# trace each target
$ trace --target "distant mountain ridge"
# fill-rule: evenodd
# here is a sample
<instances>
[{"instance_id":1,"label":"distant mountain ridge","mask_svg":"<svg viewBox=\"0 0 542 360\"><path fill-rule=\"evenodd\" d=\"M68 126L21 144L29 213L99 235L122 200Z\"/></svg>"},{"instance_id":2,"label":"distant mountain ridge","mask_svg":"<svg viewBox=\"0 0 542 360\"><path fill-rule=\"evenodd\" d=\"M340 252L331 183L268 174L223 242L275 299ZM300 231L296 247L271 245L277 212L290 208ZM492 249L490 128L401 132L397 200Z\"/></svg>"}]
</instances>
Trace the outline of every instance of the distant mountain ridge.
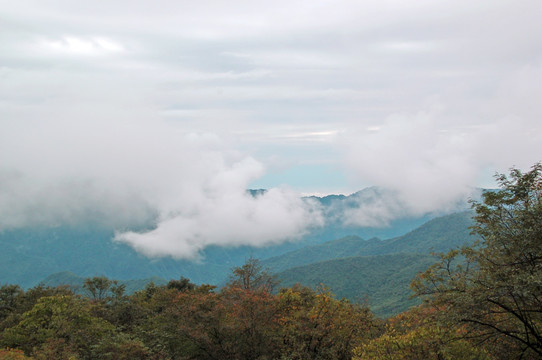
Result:
<instances>
[{"instance_id":1,"label":"distant mountain ridge","mask_svg":"<svg viewBox=\"0 0 542 360\"><path fill-rule=\"evenodd\" d=\"M331 195L323 197L309 197L314 201L320 202L328 221L323 228L316 229L301 239L263 248L259 248L247 246L231 247L210 246L203 251L202 261L178 260L170 258L147 258L125 244L113 242L114 230L109 228L95 225L79 226L63 226L6 230L0 232L0 245L3 250L0 254L0 284L9 283L17 283L24 287L32 287L51 274L69 270L81 278L102 275L118 280L143 279L155 276L165 279L178 279L181 275L196 283L220 284L226 279L232 267L241 266L250 256L264 260L303 248L352 235L362 238L393 238L412 230L434 217L432 214L399 218L391 222L388 227L375 227L344 225L338 215L345 209L355 209L363 199L373 199L380 194L372 187L350 195ZM251 195L258 196L266 190L252 190Z\"/></svg>"},{"instance_id":2,"label":"distant mountain ridge","mask_svg":"<svg viewBox=\"0 0 542 360\"><path fill-rule=\"evenodd\" d=\"M444 252L463 245L472 241L469 228L472 224L472 212L466 211L435 218L400 237L384 240L373 238L364 241L360 236L353 235L315 245L309 246L271 258L263 260L262 263L272 271L279 272L292 267L333 259L356 256L385 255L399 253L428 254L432 252Z\"/></svg>"},{"instance_id":3,"label":"distant mountain ridge","mask_svg":"<svg viewBox=\"0 0 542 360\"><path fill-rule=\"evenodd\" d=\"M344 297L354 301L367 298L372 309L377 315L388 316L398 313L417 303L417 299L411 299L410 283L415 276L437 260L431 252L445 252L461 246L471 244L475 239L470 233L470 227L473 223L471 210L435 218L400 237L384 240L376 238L364 240L357 236L351 236L307 247L265 260L263 264L276 274L282 286L291 286L296 283L312 287L324 284L339 297Z\"/></svg>"}]
</instances>

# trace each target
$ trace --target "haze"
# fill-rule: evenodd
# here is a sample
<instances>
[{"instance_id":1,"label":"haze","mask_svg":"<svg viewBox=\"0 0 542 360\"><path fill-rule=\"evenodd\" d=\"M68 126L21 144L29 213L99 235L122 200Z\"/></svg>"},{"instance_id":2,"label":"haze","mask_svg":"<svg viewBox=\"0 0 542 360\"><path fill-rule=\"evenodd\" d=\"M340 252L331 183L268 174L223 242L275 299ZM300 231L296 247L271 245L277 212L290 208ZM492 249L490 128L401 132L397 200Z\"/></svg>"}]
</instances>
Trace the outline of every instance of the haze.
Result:
<instances>
[{"instance_id":1,"label":"haze","mask_svg":"<svg viewBox=\"0 0 542 360\"><path fill-rule=\"evenodd\" d=\"M514 166L525 168L542 159L542 30L540 1L227 1L18 1L0 1L0 230L40 225L50 226L95 221L117 229L116 240L127 242L147 255L195 258L206 245L265 245L296 239L325 221L317 205L301 198L301 194L351 193L368 186L379 186L394 196L343 215L345 223L380 227L403 210L418 214L439 211L467 197L475 187L493 186L492 175ZM268 192L255 198L245 192L250 188L267 188ZM135 231L150 223L151 230Z\"/></svg>"}]
</instances>

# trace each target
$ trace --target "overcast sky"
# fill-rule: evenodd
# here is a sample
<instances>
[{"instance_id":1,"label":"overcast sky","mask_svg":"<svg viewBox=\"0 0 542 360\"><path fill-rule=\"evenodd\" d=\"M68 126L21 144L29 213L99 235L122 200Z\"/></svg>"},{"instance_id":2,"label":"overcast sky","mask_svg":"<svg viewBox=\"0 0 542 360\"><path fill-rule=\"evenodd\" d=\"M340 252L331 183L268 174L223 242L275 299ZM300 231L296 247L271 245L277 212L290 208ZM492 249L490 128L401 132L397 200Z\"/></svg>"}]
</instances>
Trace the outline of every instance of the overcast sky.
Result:
<instances>
[{"instance_id":1,"label":"overcast sky","mask_svg":"<svg viewBox=\"0 0 542 360\"><path fill-rule=\"evenodd\" d=\"M0 229L39 224L59 224L94 217L112 222L119 230L118 238L149 254L190 257L209 244L268 244L303 235L308 228L323 224L317 208L298 199L301 193L349 193L374 185L390 189L410 210L421 213L435 210L468 194L473 186L492 186L491 174L516 166L526 169L542 158L542 4L539 0L367 1L96 1L0 1ZM156 219L156 230L146 233L121 232L151 216ZM245 196L244 188L274 189L256 200Z\"/></svg>"}]
</instances>

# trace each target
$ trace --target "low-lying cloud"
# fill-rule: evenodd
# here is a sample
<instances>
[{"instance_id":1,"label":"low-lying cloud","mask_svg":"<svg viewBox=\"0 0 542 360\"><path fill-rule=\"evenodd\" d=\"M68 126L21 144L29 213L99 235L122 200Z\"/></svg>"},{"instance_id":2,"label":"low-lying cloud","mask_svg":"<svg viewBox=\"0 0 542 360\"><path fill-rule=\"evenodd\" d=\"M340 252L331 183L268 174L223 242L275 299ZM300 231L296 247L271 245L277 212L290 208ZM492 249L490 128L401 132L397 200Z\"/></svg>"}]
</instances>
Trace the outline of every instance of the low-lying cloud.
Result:
<instances>
[{"instance_id":1,"label":"low-lying cloud","mask_svg":"<svg viewBox=\"0 0 542 360\"><path fill-rule=\"evenodd\" d=\"M128 243L138 250L150 256L196 257L199 251L210 245L229 246L245 245L258 246L270 245L297 238L306 233L308 227L321 225L322 219L315 205L308 203L286 189L273 189L255 197L247 193L243 194L236 192L220 192L191 204L179 204L178 212L161 217L156 228L146 232L126 232L117 234L116 240Z\"/></svg>"},{"instance_id":2,"label":"low-lying cloud","mask_svg":"<svg viewBox=\"0 0 542 360\"><path fill-rule=\"evenodd\" d=\"M537 0L486 2L459 1L323 2L316 6L309 2L183 2L164 0L152 3L119 0L104 7L79 2L22 0L3 5L0 38L0 229L92 222L116 228L117 238L152 256L194 257L208 245L265 245L298 237L323 222L320 210L280 184L290 184L302 192L356 191L371 185L384 189L378 198L366 199L337 217L348 226L385 226L396 218L451 209L477 186L492 186L490 174L514 166L526 168L542 158L542 101L541 2ZM246 189L266 173L262 158L279 170L268 177L269 191L257 197L248 196Z\"/></svg>"},{"instance_id":3,"label":"low-lying cloud","mask_svg":"<svg viewBox=\"0 0 542 360\"><path fill-rule=\"evenodd\" d=\"M93 123L86 123L84 128L59 120L13 127L1 134L2 160L0 170L0 230L28 226L49 226L95 222L117 228L116 240L125 242L149 256L172 256L176 258L195 258L202 249L210 245L236 246L241 245L261 246L297 238L313 226L319 226L322 221L318 208L286 188L275 188L256 196L247 193L248 184L264 172L263 165L254 159L229 148L225 142L213 134L186 134L173 124L135 119L129 123L96 118ZM140 232L126 231L134 227L147 226L147 230Z\"/></svg>"},{"instance_id":4,"label":"low-lying cloud","mask_svg":"<svg viewBox=\"0 0 542 360\"><path fill-rule=\"evenodd\" d=\"M469 154L472 149L470 136L439 129L434 119L435 114L420 113L410 117L398 115L390 117L378 130L360 131L355 137L349 138L347 166L351 168L358 177L389 190L393 195L387 193L388 200L367 209L371 211L376 210L384 217L391 216L400 208L413 214L421 214L444 208L458 199L467 196L475 183L478 169Z\"/></svg>"},{"instance_id":5,"label":"low-lying cloud","mask_svg":"<svg viewBox=\"0 0 542 360\"><path fill-rule=\"evenodd\" d=\"M511 166L525 170L542 159L542 124L540 120L542 109L537 95L542 91L542 65L530 66L522 68L502 79L495 95L471 106L451 100L443 101L438 98L431 99L426 110L411 114L400 113L388 116L379 126L360 129L344 135L342 139L346 167L350 169L353 177L379 186L385 190L378 199L367 201L345 214L345 223L380 226L404 214L416 215L454 210L458 205L464 206L466 200L477 196L478 190L475 186L497 187L496 183L489 178L496 172L505 174ZM458 114L457 108L461 106L467 107Z\"/></svg>"}]
</instances>

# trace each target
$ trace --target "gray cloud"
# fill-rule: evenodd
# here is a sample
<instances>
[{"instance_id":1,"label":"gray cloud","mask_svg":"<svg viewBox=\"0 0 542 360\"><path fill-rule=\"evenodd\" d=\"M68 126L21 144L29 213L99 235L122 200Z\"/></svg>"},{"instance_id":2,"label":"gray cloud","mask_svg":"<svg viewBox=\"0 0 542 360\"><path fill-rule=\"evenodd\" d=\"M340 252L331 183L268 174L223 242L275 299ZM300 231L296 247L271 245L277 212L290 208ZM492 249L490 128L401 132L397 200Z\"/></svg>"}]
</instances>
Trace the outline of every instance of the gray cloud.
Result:
<instances>
[{"instance_id":1,"label":"gray cloud","mask_svg":"<svg viewBox=\"0 0 542 360\"><path fill-rule=\"evenodd\" d=\"M247 244L261 246L293 239L305 233L310 226L321 226L322 219L317 207L300 199L298 195L286 189L272 189L259 197L253 197L245 193L250 181L263 173L264 169L261 163L229 148L221 139L211 134L184 133L177 127L165 123L131 119L126 123L93 117L93 123L81 128L82 123L57 120L34 124L34 131L30 132L27 126L11 127L11 132L1 136L2 160L0 183L3 195L0 201L0 229L21 226L87 222L93 220L114 226L119 229L154 222L154 230L141 233L119 231L115 239L128 243L151 256L169 255L180 258L193 258L207 245L236 245Z\"/></svg>"},{"instance_id":2,"label":"gray cloud","mask_svg":"<svg viewBox=\"0 0 542 360\"><path fill-rule=\"evenodd\" d=\"M451 206L475 186L487 185L487 174L515 165L525 167L539 160L542 110L538 98L541 92L542 30L538 15L542 9L540 1L406 1L324 2L288 1L268 2L248 1L218 2L138 1L92 2L22 0L2 5L0 44L0 228L77 221L90 217L111 220L120 231L117 237L152 255L193 256L208 244L266 244L295 237L321 222L317 211L280 186L282 181L308 184L297 191L331 191L334 186L353 191L372 184L388 189L394 197L345 215L345 222L382 225L405 210L421 214ZM324 188L308 174L283 171L294 166L335 167L343 163L346 182ZM294 174L271 184L275 189L259 199L248 198L243 190L265 175L266 168L271 178L280 172ZM153 216L157 229L141 234L122 232L127 226Z\"/></svg>"},{"instance_id":3,"label":"gray cloud","mask_svg":"<svg viewBox=\"0 0 542 360\"><path fill-rule=\"evenodd\" d=\"M367 224L369 219L377 218L384 223L398 216L399 211L406 211L411 214L421 214L450 209L459 202L473 196L473 184L492 187L496 184L483 179L489 169L493 172L507 172L509 167L516 166L524 169L541 160L542 146L542 123L538 120L542 112L537 96L542 90L540 86L542 79L541 65L522 68L503 79L493 97L480 102L466 118L459 118L454 112L455 100L443 102L436 99L427 111L411 114L396 114L389 117L380 125L347 134L342 139L348 167L354 170L354 176L379 185L393 194L388 200L380 198L378 202L368 202L346 216L348 223ZM375 219L373 223L378 225L379 221Z\"/></svg>"}]
</instances>

